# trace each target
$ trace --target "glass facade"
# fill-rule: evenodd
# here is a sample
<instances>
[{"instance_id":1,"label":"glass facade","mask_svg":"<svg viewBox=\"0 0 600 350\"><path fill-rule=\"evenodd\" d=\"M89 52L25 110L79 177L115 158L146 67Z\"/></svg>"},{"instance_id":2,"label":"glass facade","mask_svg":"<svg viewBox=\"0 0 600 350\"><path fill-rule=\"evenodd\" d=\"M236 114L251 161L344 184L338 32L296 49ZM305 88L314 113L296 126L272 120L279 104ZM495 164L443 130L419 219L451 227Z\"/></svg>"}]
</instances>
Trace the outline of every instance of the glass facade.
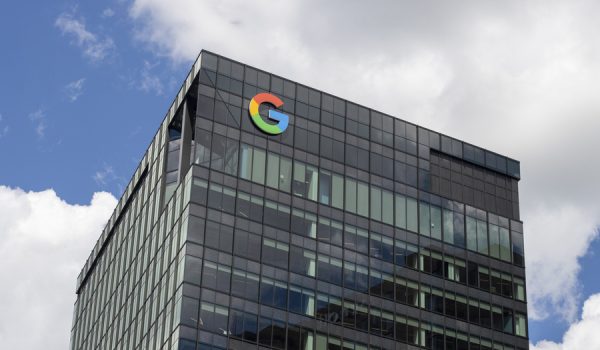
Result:
<instances>
[{"instance_id":1,"label":"glass facade","mask_svg":"<svg viewBox=\"0 0 600 350\"><path fill-rule=\"evenodd\" d=\"M203 50L197 59L78 279L70 349L297 349L301 350L354 349L526 350L528 346L523 237L518 201L519 162L497 154ZM269 92L284 100L280 111L290 116L290 126L281 135L266 135L254 126L247 112L250 99L260 92Z\"/></svg>"}]
</instances>

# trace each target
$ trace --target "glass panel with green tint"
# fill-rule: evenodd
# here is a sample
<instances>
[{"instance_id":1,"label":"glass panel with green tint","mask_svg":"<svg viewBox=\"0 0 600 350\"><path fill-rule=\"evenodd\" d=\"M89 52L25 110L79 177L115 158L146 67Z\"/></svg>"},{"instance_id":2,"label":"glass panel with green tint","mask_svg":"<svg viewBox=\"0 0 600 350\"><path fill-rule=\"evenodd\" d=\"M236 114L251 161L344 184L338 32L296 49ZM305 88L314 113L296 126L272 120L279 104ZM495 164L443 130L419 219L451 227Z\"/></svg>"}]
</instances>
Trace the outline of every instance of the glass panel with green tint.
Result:
<instances>
[{"instance_id":1,"label":"glass panel with green tint","mask_svg":"<svg viewBox=\"0 0 600 350\"><path fill-rule=\"evenodd\" d=\"M442 240L442 227L441 208L438 207L430 204L431 233L431 237L438 240Z\"/></svg>"},{"instance_id":2,"label":"glass panel with green tint","mask_svg":"<svg viewBox=\"0 0 600 350\"><path fill-rule=\"evenodd\" d=\"M477 220L477 245L478 249L477 249L479 253L487 255L489 251L488 241L487 228L487 224L485 221Z\"/></svg>"},{"instance_id":3,"label":"glass panel with green tint","mask_svg":"<svg viewBox=\"0 0 600 350\"><path fill-rule=\"evenodd\" d=\"M380 221L381 219L381 191L379 188L375 187L371 187L371 196L370 194L371 200L371 219L377 220Z\"/></svg>"},{"instance_id":4,"label":"glass panel with green tint","mask_svg":"<svg viewBox=\"0 0 600 350\"><path fill-rule=\"evenodd\" d=\"M454 242L454 229L453 216L453 212L447 209L443 209L443 232L444 242L451 244L455 243Z\"/></svg>"},{"instance_id":5,"label":"glass panel with green tint","mask_svg":"<svg viewBox=\"0 0 600 350\"><path fill-rule=\"evenodd\" d=\"M420 202L419 205L419 217L420 215L419 224L419 233L422 235L429 237L430 235L430 228L431 226L430 221L430 217L429 204L424 202Z\"/></svg>"},{"instance_id":6,"label":"glass panel with green tint","mask_svg":"<svg viewBox=\"0 0 600 350\"><path fill-rule=\"evenodd\" d=\"M475 251L477 251L477 220L473 218L467 216L466 221L467 245L467 249Z\"/></svg>"},{"instance_id":7,"label":"glass panel with green tint","mask_svg":"<svg viewBox=\"0 0 600 350\"><path fill-rule=\"evenodd\" d=\"M499 232L500 240L500 258L505 261L510 262L511 262L511 255L509 230L505 228L501 227Z\"/></svg>"},{"instance_id":8,"label":"glass panel with green tint","mask_svg":"<svg viewBox=\"0 0 600 350\"><path fill-rule=\"evenodd\" d=\"M357 214L367 217L369 216L369 200L368 202L369 194L369 187L366 183L358 182L357 185Z\"/></svg>"},{"instance_id":9,"label":"glass panel with green tint","mask_svg":"<svg viewBox=\"0 0 600 350\"><path fill-rule=\"evenodd\" d=\"M490 224L489 227L490 252L490 256L500 259L500 241L499 232L500 228L496 225Z\"/></svg>"},{"instance_id":10,"label":"glass panel with green tint","mask_svg":"<svg viewBox=\"0 0 600 350\"><path fill-rule=\"evenodd\" d=\"M406 213L406 197L397 194L395 197L395 226L401 228L406 229L407 222Z\"/></svg>"},{"instance_id":11,"label":"glass panel with green tint","mask_svg":"<svg viewBox=\"0 0 600 350\"><path fill-rule=\"evenodd\" d=\"M345 206L343 204L344 202L344 179L342 175L333 174L332 179L332 206L336 208L341 209Z\"/></svg>"},{"instance_id":12,"label":"glass panel with green tint","mask_svg":"<svg viewBox=\"0 0 600 350\"><path fill-rule=\"evenodd\" d=\"M346 210L352 213L356 213L356 204L357 194L356 185L356 181L353 180L349 178L346 178L345 185L346 194L345 195L345 210Z\"/></svg>"},{"instance_id":13,"label":"glass panel with green tint","mask_svg":"<svg viewBox=\"0 0 600 350\"><path fill-rule=\"evenodd\" d=\"M418 232L418 205L416 200L412 198L408 197L410 198L407 198L407 229L414 232Z\"/></svg>"}]
</instances>

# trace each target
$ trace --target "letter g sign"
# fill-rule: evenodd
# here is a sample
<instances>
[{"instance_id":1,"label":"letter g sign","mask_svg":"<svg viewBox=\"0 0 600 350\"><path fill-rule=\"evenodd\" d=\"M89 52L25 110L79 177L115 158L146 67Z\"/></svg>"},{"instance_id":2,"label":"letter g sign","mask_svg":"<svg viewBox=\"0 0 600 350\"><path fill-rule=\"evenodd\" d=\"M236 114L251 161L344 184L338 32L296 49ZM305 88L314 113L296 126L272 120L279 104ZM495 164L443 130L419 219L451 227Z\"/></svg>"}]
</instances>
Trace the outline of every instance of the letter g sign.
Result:
<instances>
[{"instance_id":1,"label":"letter g sign","mask_svg":"<svg viewBox=\"0 0 600 350\"><path fill-rule=\"evenodd\" d=\"M289 116L283 113L270 109L268 115L268 119L279 122L276 124L267 123L259 113L259 106L264 103L268 103L277 108L281 107L283 105L283 101L276 96L269 93L259 93L252 98L249 105L249 113L254 124L262 131L271 135L278 135L285 131L289 123Z\"/></svg>"}]
</instances>

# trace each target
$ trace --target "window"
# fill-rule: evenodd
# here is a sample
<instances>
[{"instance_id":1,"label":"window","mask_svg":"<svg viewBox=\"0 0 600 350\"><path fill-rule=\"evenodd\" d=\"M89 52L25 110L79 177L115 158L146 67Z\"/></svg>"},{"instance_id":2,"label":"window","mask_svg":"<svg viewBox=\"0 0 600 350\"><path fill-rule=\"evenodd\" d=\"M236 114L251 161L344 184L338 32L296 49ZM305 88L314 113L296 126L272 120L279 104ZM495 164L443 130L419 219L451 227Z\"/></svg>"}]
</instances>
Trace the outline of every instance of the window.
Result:
<instances>
[{"instance_id":1,"label":"window","mask_svg":"<svg viewBox=\"0 0 600 350\"><path fill-rule=\"evenodd\" d=\"M521 233L514 231L513 230L511 234L512 238L512 252L513 260L514 264L520 266L524 266L524 255L523 236Z\"/></svg>"},{"instance_id":2,"label":"window","mask_svg":"<svg viewBox=\"0 0 600 350\"><path fill-rule=\"evenodd\" d=\"M316 201L317 199L318 187L318 171L316 167L308 165L298 162L294 162L293 179L292 190L294 195Z\"/></svg>"},{"instance_id":3,"label":"window","mask_svg":"<svg viewBox=\"0 0 600 350\"><path fill-rule=\"evenodd\" d=\"M341 300L335 297L323 294L318 294L317 297L316 314L316 318L328 321L334 323L341 323L342 319L342 311Z\"/></svg>"},{"instance_id":4,"label":"window","mask_svg":"<svg viewBox=\"0 0 600 350\"><path fill-rule=\"evenodd\" d=\"M204 260L204 263L202 279L202 285L209 288L223 292L229 292L230 288L230 284L231 268L227 266Z\"/></svg>"},{"instance_id":5,"label":"window","mask_svg":"<svg viewBox=\"0 0 600 350\"><path fill-rule=\"evenodd\" d=\"M406 197L401 195L396 195L395 198L395 223L396 227L406 229L406 209L407 211L406 204Z\"/></svg>"},{"instance_id":6,"label":"window","mask_svg":"<svg viewBox=\"0 0 600 350\"><path fill-rule=\"evenodd\" d=\"M307 289L295 286L290 286L289 295L289 309L290 311L310 316L314 316L315 302L314 291Z\"/></svg>"},{"instance_id":7,"label":"window","mask_svg":"<svg viewBox=\"0 0 600 350\"><path fill-rule=\"evenodd\" d=\"M209 167L210 163L211 145L211 133L208 131L200 129L196 129L195 140L196 149L195 154L195 163L205 167Z\"/></svg>"},{"instance_id":8,"label":"window","mask_svg":"<svg viewBox=\"0 0 600 350\"><path fill-rule=\"evenodd\" d=\"M366 230L349 225L344 225L344 247L350 249L361 252L368 255L369 241L369 236Z\"/></svg>"},{"instance_id":9,"label":"window","mask_svg":"<svg viewBox=\"0 0 600 350\"><path fill-rule=\"evenodd\" d=\"M496 225L490 224L489 227L490 252L490 256L495 258L500 259L500 236L499 232L500 228Z\"/></svg>"},{"instance_id":10,"label":"window","mask_svg":"<svg viewBox=\"0 0 600 350\"><path fill-rule=\"evenodd\" d=\"M287 309L287 294L288 292L286 284L282 282L273 280L263 277L260 284L260 303L283 309Z\"/></svg>"},{"instance_id":11,"label":"window","mask_svg":"<svg viewBox=\"0 0 600 350\"><path fill-rule=\"evenodd\" d=\"M454 259L453 257L445 256L444 259L444 267L445 275L444 277L450 280L461 283L466 283L466 266L464 261L460 259Z\"/></svg>"},{"instance_id":12,"label":"window","mask_svg":"<svg viewBox=\"0 0 600 350\"><path fill-rule=\"evenodd\" d=\"M389 262L393 262L393 241L391 238L374 233L371 233L371 241L370 256Z\"/></svg>"},{"instance_id":13,"label":"window","mask_svg":"<svg viewBox=\"0 0 600 350\"><path fill-rule=\"evenodd\" d=\"M281 190L281 191L289 193L291 189L291 184L292 162L290 159L283 157L273 153L269 152L267 162L267 186Z\"/></svg>"},{"instance_id":14,"label":"window","mask_svg":"<svg viewBox=\"0 0 600 350\"><path fill-rule=\"evenodd\" d=\"M319 217L318 221L319 219L317 230L317 239L320 241L341 246L342 246L343 242L343 224L340 222L330 220L324 217Z\"/></svg>"},{"instance_id":15,"label":"window","mask_svg":"<svg viewBox=\"0 0 600 350\"><path fill-rule=\"evenodd\" d=\"M505 260L503 261L511 262L511 253L510 239L509 230L506 228L500 227L499 233L500 235L500 259Z\"/></svg>"},{"instance_id":16,"label":"window","mask_svg":"<svg viewBox=\"0 0 600 350\"><path fill-rule=\"evenodd\" d=\"M232 295L243 297L254 301L258 301L259 291L259 276L255 274L241 270L236 269L233 271L232 282Z\"/></svg>"},{"instance_id":17,"label":"window","mask_svg":"<svg viewBox=\"0 0 600 350\"><path fill-rule=\"evenodd\" d=\"M228 309L225 307L205 302L202 301L200 309L200 320L199 324L201 329L205 329L216 333L223 334L227 334L228 324Z\"/></svg>"},{"instance_id":18,"label":"window","mask_svg":"<svg viewBox=\"0 0 600 350\"><path fill-rule=\"evenodd\" d=\"M229 329L232 337L245 340L251 342L256 342L257 338L257 316L253 314L241 311L236 310L232 310L230 317L230 325Z\"/></svg>"},{"instance_id":19,"label":"window","mask_svg":"<svg viewBox=\"0 0 600 350\"><path fill-rule=\"evenodd\" d=\"M261 247L262 245L260 236L255 234L250 233L240 229L236 229L234 235L234 255L243 257L251 259L257 259L260 257Z\"/></svg>"},{"instance_id":20,"label":"window","mask_svg":"<svg viewBox=\"0 0 600 350\"><path fill-rule=\"evenodd\" d=\"M207 220L206 224L206 228L205 239L204 244L208 247L223 251L230 253L232 252L233 232L233 227L222 225L213 221Z\"/></svg>"},{"instance_id":21,"label":"window","mask_svg":"<svg viewBox=\"0 0 600 350\"><path fill-rule=\"evenodd\" d=\"M411 198L407 198L407 229L411 231L416 232L418 231L418 227L417 202L415 199Z\"/></svg>"},{"instance_id":22,"label":"window","mask_svg":"<svg viewBox=\"0 0 600 350\"><path fill-rule=\"evenodd\" d=\"M519 300L520 301L525 301L525 287L523 279L514 277L516 278L513 279L514 293L515 299Z\"/></svg>"},{"instance_id":23,"label":"window","mask_svg":"<svg viewBox=\"0 0 600 350\"><path fill-rule=\"evenodd\" d=\"M342 285L342 261L338 259L323 255L319 255L317 265L317 275L318 279L322 280L339 285Z\"/></svg>"},{"instance_id":24,"label":"window","mask_svg":"<svg viewBox=\"0 0 600 350\"><path fill-rule=\"evenodd\" d=\"M419 223L420 223L419 228L419 233L428 237L430 236L430 228L431 230L429 206L428 203L420 202L419 209L420 218Z\"/></svg>"},{"instance_id":25,"label":"window","mask_svg":"<svg viewBox=\"0 0 600 350\"><path fill-rule=\"evenodd\" d=\"M238 192L237 199L237 211L238 215L253 220L257 221L262 222L264 201L261 197L253 196L242 192Z\"/></svg>"},{"instance_id":26,"label":"window","mask_svg":"<svg viewBox=\"0 0 600 350\"><path fill-rule=\"evenodd\" d=\"M345 261L344 264L344 277L344 287L359 291L364 293L367 292L368 288L369 275L368 268L360 265L357 265L351 262Z\"/></svg>"},{"instance_id":27,"label":"window","mask_svg":"<svg viewBox=\"0 0 600 350\"><path fill-rule=\"evenodd\" d=\"M290 250L290 271L300 274L315 277L316 271L316 256L315 252L310 251L300 247L292 246Z\"/></svg>"},{"instance_id":28,"label":"window","mask_svg":"<svg viewBox=\"0 0 600 350\"><path fill-rule=\"evenodd\" d=\"M371 194L370 192L371 200L371 218L375 220L382 221L387 224L393 225L393 195L391 192L377 188L378 187L371 186Z\"/></svg>"},{"instance_id":29,"label":"window","mask_svg":"<svg viewBox=\"0 0 600 350\"><path fill-rule=\"evenodd\" d=\"M507 333L513 333L513 314L512 310L505 308L503 310L503 331Z\"/></svg>"},{"instance_id":30,"label":"window","mask_svg":"<svg viewBox=\"0 0 600 350\"><path fill-rule=\"evenodd\" d=\"M515 335L523 337L527 337L527 329L526 320L527 322L525 315L517 313L515 315Z\"/></svg>"},{"instance_id":31,"label":"window","mask_svg":"<svg viewBox=\"0 0 600 350\"><path fill-rule=\"evenodd\" d=\"M288 256L289 246L285 243L280 242L272 240L273 239L263 238L263 246L262 261L271 265L287 269L288 263Z\"/></svg>"},{"instance_id":32,"label":"window","mask_svg":"<svg viewBox=\"0 0 600 350\"><path fill-rule=\"evenodd\" d=\"M266 200L264 207L264 222L269 225L283 230L289 230L290 218L290 207L279 203Z\"/></svg>"},{"instance_id":33,"label":"window","mask_svg":"<svg viewBox=\"0 0 600 350\"><path fill-rule=\"evenodd\" d=\"M302 211L294 208L292 211L292 223L291 227L293 232L307 237L316 238L317 228L316 215L311 213Z\"/></svg>"},{"instance_id":34,"label":"window","mask_svg":"<svg viewBox=\"0 0 600 350\"><path fill-rule=\"evenodd\" d=\"M488 240L487 229L487 225L485 221L477 220L477 250L479 253L487 255L489 252Z\"/></svg>"},{"instance_id":35,"label":"window","mask_svg":"<svg viewBox=\"0 0 600 350\"><path fill-rule=\"evenodd\" d=\"M454 244L454 227L453 212L447 209L443 209L443 228L444 240L445 242L450 244Z\"/></svg>"},{"instance_id":36,"label":"window","mask_svg":"<svg viewBox=\"0 0 600 350\"><path fill-rule=\"evenodd\" d=\"M466 218L467 234L467 249L475 251L477 251L477 224L476 219L469 217Z\"/></svg>"}]
</instances>

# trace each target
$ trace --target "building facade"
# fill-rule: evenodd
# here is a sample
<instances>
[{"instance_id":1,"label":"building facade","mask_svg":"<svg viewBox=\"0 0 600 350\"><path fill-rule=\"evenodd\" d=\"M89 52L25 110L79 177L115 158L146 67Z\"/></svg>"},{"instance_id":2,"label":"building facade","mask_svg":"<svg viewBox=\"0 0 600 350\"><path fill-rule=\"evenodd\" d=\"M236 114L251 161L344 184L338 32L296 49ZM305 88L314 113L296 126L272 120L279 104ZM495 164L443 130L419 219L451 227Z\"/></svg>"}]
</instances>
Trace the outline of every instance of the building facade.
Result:
<instances>
[{"instance_id":1,"label":"building facade","mask_svg":"<svg viewBox=\"0 0 600 350\"><path fill-rule=\"evenodd\" d=\"M71 342L71 350L112 349L257 349L340 350L387 349L522 350L528 347L523 238L518 199L519 163L509 158L203 50L196 61L78 278Z\"/></svg>"}]
</instances>

